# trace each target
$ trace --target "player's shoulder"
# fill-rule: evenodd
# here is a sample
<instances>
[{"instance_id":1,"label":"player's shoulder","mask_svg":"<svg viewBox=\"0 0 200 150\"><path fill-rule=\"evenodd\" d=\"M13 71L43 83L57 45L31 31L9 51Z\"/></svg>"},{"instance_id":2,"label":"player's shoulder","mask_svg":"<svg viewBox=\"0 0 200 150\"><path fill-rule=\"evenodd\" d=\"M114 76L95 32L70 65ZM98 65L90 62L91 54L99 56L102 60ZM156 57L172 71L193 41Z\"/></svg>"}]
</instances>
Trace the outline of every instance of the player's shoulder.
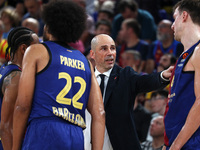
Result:
<instances>
[{"instance_id":1,"label":"player's shoulder","mask_svg":"<svg viewBox=\"0 0 200 150\"><path fill-rule=\"evenodd\" d=\"M23 61L26 60L26 61L29 60L33 61L35 60L39 60L37 59L48 57L48 52L46 48L45 48L43 44L32 44L34 45L30 45L25 51L25 52L24 56Z\"/></svg>"},{"instance_id":2,"label":"player's shoulder","mask_svg":"<svg viewBox=\"0 0 200 150\"><path fill-rule=\"evenodd\" d=\"M11 81L14 80L14 81L19 79L19 78L21 75L21 71L19 70L15 70L11 72L5 77L4 81L5 79L6 81L6 79Z\"/></svg>"},{"instance_id":3,"label":"player's shoulder","mask_svg":"<svg viewBox=\"0 0 200 150\"><path fill-rule=\"evenodd\" d=\"M38 44L33 44L28 47L27 50L32 49L30 50L42 51L40 50L45 49L44 45L40 43Z\"/></svg>"},{"instance_id":4,"label":"player's shoulder","mask_svg":"<svg viewBox=\"0 0 200 150\"><path fill-rule=\"evenodd\" d=\"M6 76L5 77L3 80L2 88L4 92L6 88L10 86L9 85L13 84L11 85L17 84L17 86L21 75L21 71L17 70L15 70L11 72Z\"/></svg>"},{"instance_id":5,"label":"player's shoulder","mask_svg":"<svg viewBox=\"0 0 200 150\"><path fill-rule=\"evenodd\" d=\"M200 42L194 49L194 53L193 51L194 55L193 56L200 58Z\"/></svg>"},{"instance_id":6,"label":"player's shoulder","mask_svg":"<svg viewBox=\"0 0 200 150\"><path fill-rule=\"evenodd\" d=\"M44 45L42 44L33 44L31 45L26 49L25 54L29 54L30 52L30 55L38 54L42 54L43 51L46 51L46 49Z\"/></svg>"},{"instance_id":7,"label":"player's shoulder","mask_svg":"<svg viewBox=\"0 0 200 150\"><path fill-rule=\"evenodd\" d=\"M199 63L197 63L200 59L200 42L194 49L193 53L190 60L192 61L190 62L194 65L192 66L195 66ZM199 65L198 64L198 66L199 66Z\"/></svg>"}]
</instances>

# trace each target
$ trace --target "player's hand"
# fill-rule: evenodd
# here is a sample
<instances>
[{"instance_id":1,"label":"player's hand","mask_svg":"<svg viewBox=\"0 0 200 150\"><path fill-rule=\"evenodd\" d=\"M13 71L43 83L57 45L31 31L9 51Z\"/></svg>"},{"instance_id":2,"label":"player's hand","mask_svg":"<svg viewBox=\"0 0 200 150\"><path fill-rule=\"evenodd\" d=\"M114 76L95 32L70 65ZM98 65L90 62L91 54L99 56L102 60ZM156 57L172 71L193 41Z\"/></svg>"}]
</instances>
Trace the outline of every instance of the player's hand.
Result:
<instances>
[{"instance_id":1,"label":"player's hand","mask_svg":"<svg viewBox=\"0 0 200 150\"><path fill-rule=\"evenodd\" d=\"M166 146L164 146L163 145L162 150L166 150Z\"/></svg>"}]
</instances>

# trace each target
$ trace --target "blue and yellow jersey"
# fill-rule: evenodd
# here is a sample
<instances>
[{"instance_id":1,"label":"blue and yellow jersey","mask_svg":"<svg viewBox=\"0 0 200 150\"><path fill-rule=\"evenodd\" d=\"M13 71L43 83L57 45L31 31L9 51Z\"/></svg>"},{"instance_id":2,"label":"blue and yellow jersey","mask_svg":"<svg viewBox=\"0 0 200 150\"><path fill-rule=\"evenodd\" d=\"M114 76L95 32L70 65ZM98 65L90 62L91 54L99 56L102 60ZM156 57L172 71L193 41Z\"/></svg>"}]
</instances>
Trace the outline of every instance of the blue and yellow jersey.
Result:
<instances>
[{"instance_id":1,"label":"blue and yellow jersey","mask_svg":"<svg viewBox=\"0 0 200 150\"><path fill-rule=\"evenodd\" d=\"M48 65L40 72L36 75L35 88L33 100L32 105L32 109L29 118L29 123L34 119L45 117L58 117L64 120L80 127L84 128L86 127L85 122L85 110L88 102L91 84L91 73L89 64L85 56L81 54L81 52L77 50L73 50L68 46L62 43L58 43L49 41L43 43L47 49L49 53L50 59Z\"/></svg>"},{"instance_id":2,"label":"blue and yellow jersey","mask_svg":"<svg viewBox=\"0 0 200 150\"><path fill-rule=\"evenodd\" d=\"M20 69L17 65L11 64L9 65L5 64L1 66L0 71L0 113L1 111L2 104L3 98L2 87L4 78L10 74L11 72L16 71L21 71L21 67ZM0 141L0 150L4 148L2 148L1 140ZM1 121L1 117L0 115L0 119Z\"/></svg>"},{"instance_id":3,"label":"blue and yellow jersey","mask_svg":"<svg viewBox=\"0 0 200 150\"><path fill-rule=\"evenodd\" d=\"M184 67L185 66L192 55L196 46L198 45L200 41L194 45L180 56L177 62L174 74L170 83L170 87L168 103L166 110L164 122L165 124L165 143L167 146L171 146L171 145L184 125L189 112L195 101L196 97L195 98L194 85L194 71L183 71ZM200 127L194 134L191 138L196 135L199 136L199 140L200 138ZM185 145L186 148L186 146L191 144L192 140L189 140Z\"/></svg>"}]
</instances>

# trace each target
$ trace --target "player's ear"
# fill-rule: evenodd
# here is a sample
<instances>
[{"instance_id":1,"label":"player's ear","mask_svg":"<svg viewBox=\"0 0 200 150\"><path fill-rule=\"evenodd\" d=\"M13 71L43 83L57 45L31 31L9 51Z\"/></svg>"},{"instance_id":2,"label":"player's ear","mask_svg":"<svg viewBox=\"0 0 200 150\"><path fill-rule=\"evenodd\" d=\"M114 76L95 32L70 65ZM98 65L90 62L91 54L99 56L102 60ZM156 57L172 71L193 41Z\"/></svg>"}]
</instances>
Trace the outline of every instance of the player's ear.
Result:
<instances>
[{"instance_id":1,"label":"player's ear","mask_svg":"<svg viewBox=\"0 0 200 150\"><path fill-rule=\"evenodd\" d=\"M186 20L187 20L189 15L188 12L184 11L182 13L182 17L184 23Z\"/></svg>"},{"instance_id":2,"label":"player's ear","mask_svg":"<svg viewBox=\"0 0 200 150\"><path fill-rule=\"evenodd\" d=\"M20 50L22 54L24 54L26 49L27 49L27 45L25 44L21 44L20 46Z\"/></svg>"}]
</instances>

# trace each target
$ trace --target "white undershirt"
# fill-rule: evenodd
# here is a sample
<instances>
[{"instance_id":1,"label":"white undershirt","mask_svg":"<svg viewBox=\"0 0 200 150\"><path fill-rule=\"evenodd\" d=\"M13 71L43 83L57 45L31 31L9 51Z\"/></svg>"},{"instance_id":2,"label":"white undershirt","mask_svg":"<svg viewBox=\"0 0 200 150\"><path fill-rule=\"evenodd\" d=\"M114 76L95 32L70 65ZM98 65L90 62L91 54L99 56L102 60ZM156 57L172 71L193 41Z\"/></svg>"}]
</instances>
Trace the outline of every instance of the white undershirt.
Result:
<instances>
[{"instance_id":1,"label":"white undershirt","mask_svg":"<svg viewBox=\"0 0 200 150\"><path fill-rule=\"evenodd\" d=\"M85 150L91 150L91 142L90 144L91 140L91 117L88 111L86 109L86 127L88 127L84 130L85 146ZM106 127L105 130L104 141L103 150L113 150L108 134L107 129ZM104 91L103 100L104 102L105 94L105 93L109 77L112 70L112 68L106 72L102 73L105 75L104 82ZM100 86L101 81L101 77L98 75L102 74L96 69L98 68L95 68L95 75L98 83Z\"/></svg>"}]
</instances>

